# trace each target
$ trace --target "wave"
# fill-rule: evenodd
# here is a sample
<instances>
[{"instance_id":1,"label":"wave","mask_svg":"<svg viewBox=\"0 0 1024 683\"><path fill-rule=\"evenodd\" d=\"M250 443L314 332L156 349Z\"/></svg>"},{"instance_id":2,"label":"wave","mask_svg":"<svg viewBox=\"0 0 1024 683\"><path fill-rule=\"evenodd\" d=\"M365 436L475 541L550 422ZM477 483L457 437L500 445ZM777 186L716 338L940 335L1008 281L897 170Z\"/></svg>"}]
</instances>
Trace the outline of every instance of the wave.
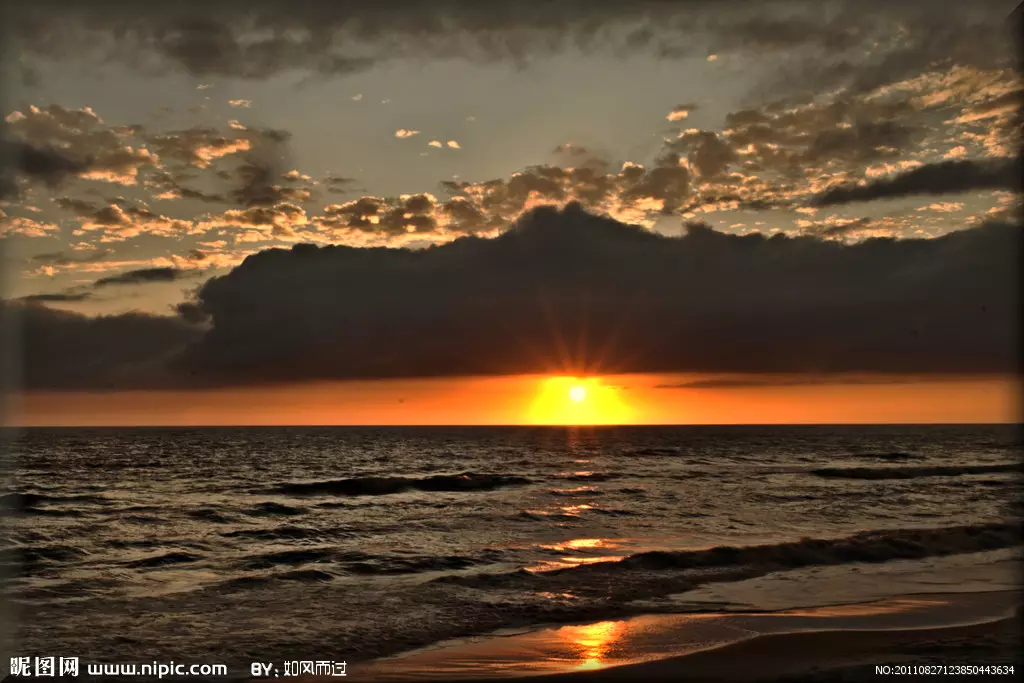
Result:
<instances>
[{"instance_id":1,"label":"wave","mask_svg":"<svg viewBox=\"0 0 1024 683\"><path fill-rule=\"evenodd\" d=\"M313 568L291 570L267 575L248 575L226 580L214 586L213 590L220 592L229 592L242 591L269 585L277 581L287 581L301 583L327 583L338 577L334 574L323 569Z\"/></svg>"},{"instance_id":2,"label":"wave","mask_svg":"<svg viewBox=\"0 0 1024 683\"><path fill-rule=\"evenodd\" d=\"M221 524L226 523L230 523L235 521L233 517L213 509L204 508L188 511L187 515L195 519Z\"/></svg>"},{"instance_id":3,"label":"wave","mask_svg":"<svg viewBox=\"0 0 1024 683\"><path fill-rule=\"evenodd\" d=\"M888 461L906 461L920 458L920 456L914 454L903 452L871 452L856 454L856 458L872 459Z\"/></svg>"},{"instance_id":4,"label":"wave","mask_svg":"<svg viewBox=\"0 0 1024 683\"><path fill-rule=\"evenodd\" d=\"M488 549L473 557L457 555L375 555L356 550L345 550L338 548L322 547L318 548L304 548L252 555L241 559L238 566L251 570L264 570L308 564L329 564L336 572L360 575L386 575L409 574L437 571L456 571L499 561L503 555L500 550Z\"/></svg>"},{"instance_id":5,"label":"wave","mask_svg":"<svg viewBox=\"0 0 1024 683\"><path fill-rule=\"evenodd\" d=\"M20 564L27 568L50 564L60 564L86 557L90 554L83 549L72 546L60 545L41 546L30 545L28 546L11 546L4 548L0 548L0 564Z\"/></svg>"},{"instance_id":6,"label":"wave","mask_svg":"<svg viewBox=\"0 0 1024 683\"><path fill-rule=\"evenodd\" d=\"M40 504L65 503L83 503L110 504L110 500L102 496L84 494L63 496L26 492L10 492L0 496L0 509L4 508L18 510L35 512Z\"/></svg>"},{"instance_id":7,"label":"wave","mask_svg":"<svg viewBox=\"0 0 1024 683\"><path fill-rule=\"evenodd\" d=\"M1019 525L1007 523L991 523L942 528L881 530L868 531L841 538L819 539L806 538L798 541L752 546L721 546L708 549L681 551L654 551L635 554L616 561L597 562L573 567L534 572L523 570L508 573L445 577L434 580L479 589L492 588L534 590L544 586L569 590L582 594L612 590L629 594L620 597L636 597L640 593L655 595L688 590L695 580L691 570L710 570L718 575L717 580L745 578L771 572L808 566L882 562L900 559L913 559L999 549L1022 544L1021 531Z\"/></svg>"},{"instance_id":8,"label":"wave","mask_svg":"<svg viewBox=\"0 0 1024 683\"><path fill-rule=\"evenodd\" d=\"M650 447L646 448L625 449L620 452L621 455L628 456L667 456L678 455L683 452L681 448L677 447Z\"/></svg>"},{"instance_id":9,"label":"wave","mask_svg":"<svg viewBox=\"0 0 1024 683\"><path fill-rule=\"evenodd\" d=\"M531 479L519 476L488 474L478 474L466 472L454 475L437 475L421 478L395 476L387 477L368 477L312 482L301 482L285 483L270 489L256 492L299 496L314 495L345 495L352 496L393 494L414 490L432 492L486 491L508 486L531 484Z\"/></svg>"},{"instance_id":10,"label":"wave","mask_svg":"<svg viewBox=\"0 0 1024 683\"><path fill-rule=\"evenodd\" d=\"M202 560L202 556L192 553L181 551L173 551L136 560L123 562L123 566L135 568L150 568L192 563Z\"/></svg>"},{"instance_id":11,"label":"wave","mask_svg":"<svg viewBox=\"0 0 1024 683\"><path fill-rule=\"evenodd\" d=\"M328 582L336 578L335 575L325 570L308 568L310 569L301 569L284 572L273 577L279 580L302 582Z\"/></svg>"},{"instance_id":12,"label":"wave","mask_svg":"<svg viewBox=\"0 0 1024 683\"><path fill-rule=\"evenodd\" d=\"M20 510L14 510L12 513L35 516L66 517L82 517L86 514L79 510L28 507Z\"/></svg>"},{"instance_id":13,"label":"wave","mask_svg":"<svg viewBox=\"0 0 1024 683\"><path fill-rule=\"evenodd\" d=\"M223 536L229 538L241 538L272 541L277 540L300 540L325 537L351 536L352 532L329 532L322 529L311 527L302 527L289 525L270 528L242 529L220 533Z\"/></svg>"},{"instance_id":14,"label":"wave","mask_svg":"<svg viewBox=\"0 0 1024 683\"><path fill-rule=\"evenodd\" d=\"M344 568L348 572L365 575L410 574L437 571L457 571L495 562L499 559L500 551L495 551L480 557L450 556L379 557L368 561L347 564Z\"/></svg>"},{"instance_id":15,"label":"wave","mask_svg":"<svg viewBox=\"0 0 1024 683\"><path fill-rule=\"evenodd\" d=\"M610 516L639 516L640 513L633 511L618 508L600 507L593 507L592 512L603 515Z\"/></svg>"},{"instance_id":16,"label":"wave","mask_svg":"<svg viewBox=\"0 0 1024 683\"><path fill-rule=\"evenodd\" d=\"M601 495L604 493L599 489L592 486L581 486L569 489L554 489L550 490L550 493L555 496L562 497L587 497L595 495Z\"/></svg>"},{"instance_id":17,"label":"wave","mask_svg":"<svg viewBox=\"0 0 1024 683\"><path fill-rule=\"evenodd\" d=\"M293 516L305 514L307 510L301 507L285 505L273 502L264 502L256 506L246 513L252 516Z\"/></svg>"},{"instance_id":18,"label":"wave","mask_svg":"<svg viewBox=\"0 0 1024 683\"><path fill-rule=\"evenodd\" d=\"M334 552L330 549L305 548L307 549L287 550L250 556L242 559L241 564L247 568L256 569L264 569L287 565L297 565L330 560L334 559Z\"/></svg>"},{"instance_id":19,"label":"wave","mask_svg":"<svg viewBox=\"0 0 1024 683\"><path fill-rule=\"evenodd\" d=\"M589 481L602 482L621 477L622 475L614 473L606 473L583 471L577 472L566 472L555 475L555 478L567 481Z\"/></svg>"},{"instance_id":20,"label":"wave","mask_svg":"<svg viewBox=\"0 0 1024 683\"><path fill-rule=\"evenodd\" d=\"M823 468L811 470L810 474L821 477L834 478L876 480L887 479L911 479L924 477L945 476L952 476L1006 472L1020 472L1024 470L1019 463L1001 463L1000 464L976 465L883 467Z\"/></svg>"}]
</instances>

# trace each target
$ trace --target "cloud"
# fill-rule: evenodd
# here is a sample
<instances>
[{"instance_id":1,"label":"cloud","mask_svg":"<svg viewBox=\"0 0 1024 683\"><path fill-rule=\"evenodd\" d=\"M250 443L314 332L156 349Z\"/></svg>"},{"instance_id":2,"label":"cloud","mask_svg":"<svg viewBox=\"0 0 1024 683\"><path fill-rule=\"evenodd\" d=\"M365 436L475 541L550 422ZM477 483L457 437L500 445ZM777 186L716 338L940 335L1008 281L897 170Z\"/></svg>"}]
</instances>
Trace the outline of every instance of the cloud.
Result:
<instances>
[{"instance_id":1,"label":"cloud","mask_svg":"<svg viewBox=\"0 0 1024 683\"><path fill-rule=\"evenodd\" d=\"M240 108L249 108L251 105L251 101L246 99L233 99L228 101L228 104L233 107Z\"/></svg>"},{"instance_id":2,"label":"cloud","mask_svg":"<svg viewBox=\"0 0 1024 683\"><path fill-rule=\"evenodd\" d=\"M681 104L674 107L670 113L666 116L666 120L674 122L686 119L692 111L696 109L696 105L692 104Z\"/></svg>"},{"instance_id":3,"label":"cloud","mask_svg":"<svg viewBox=\"0 0 1024 683\"><path fill-rule=\"evenodd\" d=\"M766 376L760 377L725 377L690 381L673 384L656 385L655 389L715 389L813 386L828 385L881 385L905 383L909 381L908 378L887 376L864 377L839 374L834 375L785 376L781 377Z\"/></svg>"},{"instance_id":4,"label":"cloud","mask_svg":"<svg viewBox=\"0 0 1024 683\"><path fill-rule=\"evenodd\" d=\"M240 180L241 184L227 194L233 201L245 207L272 206L286 202L302 203L310 200L312 194L310 190L300 187L294 187L278 182L283 179L288 182L303 181L308 182L309 178L291 177L280 171L285 165L282 158L276 159L264 157L251 156L234 171L234 175Z\"/></svg>"},{"instance_id":5,"label":"cloud","mask_svg":"<svg viewBox=\"0 0 1024 683\"><path fill-rule=\"evenodd\" d=\"M27 375L49 387L62 382L104 388L151 382L155 386L244 384L291 380L483 374L662 372L766 373L958 373L1013 372L1017 366L1016 288L1021 227L994 223L932 239L870 239L853 245L807 237L723 234L701 224L690 224L683 237L671 238L585 212L576 204L560 210L547 206L531 210L507 232L494 238L469 237L425 250L379 250L305 244L255 253L229 273L207 280L179 310L189 321L204 321L202 332L182 319L147 317L137 332L133 321L96 370L70 372L65 378L47 368L69 366L57 343L66 335L83 349L90 343L76 337L93 324L87 317L45 318L47 344L37 345L32 327L26 330L26 346L35 349ZM430 197L407 197L399 211L385 204L337 207L331 212L340 220L404 231L407 215L430 215ZM113 278L137 283L185 276L174 270L144 275L125 273ZM146 368L143 374L126 373L127 364ZM171 337L165 340L154 331L164 326Z\"/></svg>"},{"instance_id":6,"label":"cloud","mask_svg":"<svg viewBox=\"0 0 1024 683\"><path fill-rule=\"evenodd\" d=\"M820 207L917 195L940 195L982 190L1017 190L1022 186L1021 169L1021 157L1008 159L988 160L955 160L923 165L892 177L883 178L862 184L837 186L811 199L811 205Z\"/></svg>"},{"instance_id":7,"label":"cloud","mask_svg":"<svg viewBox=\"0 0 1024 683\"><path fill-rule=\"evenodd\" d=\"M99 288L114 285L131 285L158 282L171 282L195 275L196 271L169 267L159 267L134 270L112 276L101 278L95 281L92 287Z\"/></svg>"},{"instance_id":8,"label":"cloud","mask_svg":"<svg viewBox=\"0 0 1024 683\"><path fill-rule=\"evenodd\" d=\"M441 148L443 147L443 143L441 141L437 140L431 140L428 144L430 147Z\"/></svg>"},{"instance_id":9,"label":"cloud","mask_svg":"<svg viewBox=\"0 0 1024 683\"><path fill-rule=\"evenodd\" d=\"M25 296L17 300L28 303L54 303L79 302L90 299L93 295L89 292L66 292L62 293L44 293Z\"/></svg>"},{"instance_id":10,"label":"cloud","mask_svg":"<svg viewBox=\"0 0 1024 683\"><path fill-rule=\"evenodd\" d=\"M93 212L84 214L79 227L73 234L81 234L89 232L98 233L100 242L116 242L130 239L146 234L170 237L180 237L191 233L194 225L189 221L171 218L156 213L143 206L131 206L127 201L115 202Z\"/></svg>"},{"instance_id":11,"label":"cloud","mask_svg":"<svg viewBox=\"0 0 1024 683\"><path fill-rule=\"evenodd\" d=\"M798 50L794 65L780 60L780 78L764 83L768 89L838 85L853 80L848 61L870 59L870 74L862 74L854 85L871 84L873 74L897 74L936 62L976 63L1006 55L1010 38L999 39L998 30L1005 32L1005 2L993 0L951 5L938 14L925 2L893 3L880 0L850 0L821 7L813 3L787 5L784 16L773 4L735 3L724 12L715 3L605 0L525 1L509 4L452 0L427 4L405 0L381 0L372 4L295 1L285 6L264 0L241 3L178 2L158 7L116 0L97 6L60 0L15 5L6 16L14 54L24 54L28 65L41 58L117 61L149 74L174 70L200 77L266 78L299 70L327 75L350 74L387 61L456 57L481 62L502 60L520 64L565 51L619 55L645 53L664 59L742 53L757 56Z\"/></svg>"},{"instance_id":12,"label":"cloud","mask_svg":"<svg viewBox=\"0 0 1024 683\"><path fill-rule=\"evenodd\" d=\"M461 149L460 145L457 141L453 140L450 140L446 143L448 148L457 149Z\"/></svg>"},{"instance_id":13,"label":"cloud","mask_svg":"<svg viewBox=\"0 0 1024 683\"><path fill-rule=\"evenodd\" d=\"M252 149L253 140L246 130L233 137L225 136L215 129L206 127L194 127L189 129L174 131L147 136L147 141L160 156L197 168L208 168L213 161L223 157Z\"/></svg>"},{"instance_id":14,"label":"cloud","mask_svg":"<svg viewBox=\"0 0 1024 683\"><path fill-rule=\"evenodd\" d=\"M327 177L323 181L327 188L327 192L333 194L345 194L351 192L351 186L356 182L355 179L341 176L332 176Z\"/></svg>"},{"instance_id":15,"label":"cloud","mask_svg":"<svg viewBox=\"0 0 1024 683\"><path fill-rule=\"evenodd\" d=\"M56 236L59 232L59 227L54 224L46 223L26 217L9 217L0 215L0 237L20 236L32 238Z\"/></svg>"},{"instance_id":16,"label":"cloud","mask_svg":"<svg viewBox=\"0 0 1024 683\"><path fill-rule=\"evenodd\" d=\"M816 235L823 237L844 237L864 230L873 225L873 220L869 218L843 219L833 217L828 220L816 222L808 221L796 221L805 234Z\"/></svg>"},{"instance_id":17,"label":"cloud","mask_svg":"<svg viewBox=\"0 0 1024 683\"><path fill-rule=\"evenodd\" d=\"M317 221L320 228L336 229L340 228L394 235L403 235L411 233L432 233L437 226L434 213L437 208L437 198L429 194L405 195L395 200L372 197L365 197L342 204L332 204L324 207L324 218Z\"/></svg>"},{"instance_id":18,"label":"cloud","mask_svg":"<svg viewBox=\"0 0 1024 683\"><path fill-rule=\"evenodd\" d=\"M86 171L91 168L93 161L88 158L76 158L56 149L48 147L37 147L27 143L6 139L4 131L0 129L0 157L6 161L0 169L0 199L16 197L20 194L18 181L22 178L30 182L40 182L51 188L57 188L70 177Z\"/></svg>"},{"instance_id":19,"label":"cloud","mask_svg":"<svg viewBox=\"0 0 1024 683\"><path fill-rule=\"evenodd\" d=\"M84 389L97 390L141 386L167 386L181 381L168 374L168 361L201 336L201 330L176 317L132 313L115 316L90 317L31 303L0 302L0 311L6 324L12 324L21 339L18 362L24 386L36 389Z\"/></svg>"},{"instance_id":20,"label":"cloud","mask_svg":"<svg viewBox=\"0 0 1024 683\"><path fill-rule=\"evenodd\" d=\"M28 259L31 263L51 265L68 265L74 263L89 263L101 261L114 253L108 249L101 249L91 253L81 254L69 254L63 251L38 253Z\"/></svg>"},{"instance_id":21,"label":"cloud","mask_svg":"<svg viewBox=\"0 0 1024 683\"><path fill-rule=\"evenodd\" d=\"M54 104L43 109L33 105L22 111L16 111L7 116L0 132L0 139L12 138L11 142L0 143L11 146L8 153L23 160L24 170L28 175L39 177L51 187L72 176L128 185L134 185L140 168L156 166L157 160L148 148L130 142L142 132L140 126L121 126L102 128L103 122L91 108L69 109Z\"/></svg>"},{"instance_id":22,"label":"cloud","mask_svg":"<svg viewBox=\"0 0 1024 683\"><path fill-rule=\"evenodd\" d=\"M408 138L417 135L420 131L417 130L399 129L395 132L395 138Z\"/></svg>"},{"instance_id":23,"label":"cloud","mask_svg":"<svg viewBox=\"0 0 1024 683\"><path fill-rule=\"evenodd\" d=\"M915 372L956 373L1012 371L1017 365L1015 310L1019 227L993 224L931 240L873 239L853 246L805 237L732 236L694 225L682 239L664 237L571 207L534 209L508 232L494 239L469 238L420 252L398 250L384 253L341 247L298 245L291 250L269 250L249 258L242 267L204 283L192 304L212 324L209 332L179 360L179 370L212 382L241 383L276 380L470 374L656 372Z\"/></svg>"}]
</instances>

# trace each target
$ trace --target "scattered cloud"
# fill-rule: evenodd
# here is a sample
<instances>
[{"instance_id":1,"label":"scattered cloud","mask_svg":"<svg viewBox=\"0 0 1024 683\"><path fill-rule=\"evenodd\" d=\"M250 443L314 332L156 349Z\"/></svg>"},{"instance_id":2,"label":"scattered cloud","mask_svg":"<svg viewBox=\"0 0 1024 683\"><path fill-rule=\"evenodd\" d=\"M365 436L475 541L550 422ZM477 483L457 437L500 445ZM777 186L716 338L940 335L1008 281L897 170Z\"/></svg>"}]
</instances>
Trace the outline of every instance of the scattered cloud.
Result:
<instances>
[{"instance_id":1,"label":"scattered cloud","mask_svg":"<svg viewBox=\"0 0 1024 683\"><path fill-rule=\"evenodd\" d=\"M836 186L812 199L812 205L819 207L915 195L938 195L960 193L979 190L1018 189L1022 186L1021 169L1021 158L1011 159L985 160L956 160L924 165L892 177L881 178L861 184Z\"/></svg>"},{"instance_id":2,"label":"scattered cloud","mask_svg":"<svg viewBox=\"0 0 1024 683\"><path fill-rule=\"evenodd\" d=\"M59 227L54 224L43 222L26 217L16 217L0 216L0 237L6 237L17 236L31 238L51 237L59 234Z\"/></svg>"},{"instance_id":3,"label":"scattered cloud","mask_svg":"<svg viewBox=\"0 0 1024 683\"><path fill-rule=\"evenodd\" d=\"M28 303L72 303L84 301L93 297L92 293L88 292L79 292L75 293L68 292L64 293L44 293L25 296L17 300Z\"/></svg>"},{"instance_id":4,"label":"scattered cloud","mask_svg":"<svg viewBox=\"0 0 1024 683\"><path fill-rule=\"evenodd\" d=\"M421 131L415 130L409 130L404 128L402 129L398 129L395 133L395 137L400 138L408 138L417 135Z\"/></svg>"},{"instance_id":5,"label":"scattered cloud","mask_svg":"<svg viewBox=\"0 0 1024 683\"><path fill-rule=\"evenodd\" d=\"M251 107L251 101L246 99L233 99L228 101L228 104L233 107L240 108L247 108Z\"/></svg>"},{"instance_id":6,"label":"scattered cloud","mask_svg":"<svg viewBox=\"0 0 1024 683\"><path fill-rule=\"evenodd\" d=\"M450 140L446 143L448 148L457 149L461 149L460 144L455 140Z\"/></svg>"},{"instance_id":7,"label":"scattered cloud","mask_svg":"<svg viewBox=\"0 0 1024 683\"><path fill-rule=\"evenodd\" d=\"M908 378L896 376L864 376L841 374L826 374L824 375L789 376L761 376L723 377L688 381L675 384L666 384L656 385L655 389L722 389L745 388L786 387L831 385L882 385L908 383Z\"/></svg>"},{"instance_id":8,"label":"scattered cloud","mask_svg":"<svg viewBox=\"0 0 1024 683\"><path fill-rule=\"evenodd\" d=\"M133 285L157 282L169 282L196 275L194 271L189 271L177 268L167 267L133 270L116 275L105 277L96 280L93 286L99 288L115 285Z\"/></svg>"},{"instance_id":9,"label":"scattered cloud","mask_svg":"<svg viewBox=\"0 0 1024 683\"><path fill-rule=\"evenodd\" d=\"M52 188L58 187L73 175L88 171L92 165L92 158L74 158L61 151L46 147L36 147L30 144L6 139L0 130L0 157L9 161L0 168L0 199L20 196L19 181L31 182L38 181Z\"/></svg>"},{"instance_id":10,"label":"scattered cloud","mask_svg":"<svg viewBox=\"0 0 1024 683\"><path fill-rule=\"evenodd\" d=\"M681 104L674 107L670 113L666 116L666 120L674 122L686 119L693 110L695 110L696 105L691 104Z\"/></svg>"},{"instance_id":11,"label":"scattered cloud","mask_svg":"<svg viewBox=\"0 0 1024 683\"><path fill-rule=\"evenodd\" d=\"M176 219L158 214L142 206L122 206L117 203L112 203L91 213L84 215L79 227L73 234L95 232L99 233L99 241L104 243L123 241L144 234L181 237L192 232L192 222L184 220Z\"/></svg>"}]
</instances>

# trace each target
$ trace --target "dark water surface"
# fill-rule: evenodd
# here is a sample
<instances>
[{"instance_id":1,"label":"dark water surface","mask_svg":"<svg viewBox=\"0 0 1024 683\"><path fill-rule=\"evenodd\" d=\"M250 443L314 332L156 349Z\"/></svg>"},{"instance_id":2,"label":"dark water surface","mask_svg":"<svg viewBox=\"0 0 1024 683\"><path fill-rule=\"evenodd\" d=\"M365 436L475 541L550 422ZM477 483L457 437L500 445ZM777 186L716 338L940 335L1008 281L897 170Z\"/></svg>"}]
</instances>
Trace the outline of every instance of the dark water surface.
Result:
<instances>
[{"instance_id":1,"label":"dark water surface","mask_svg":"<svg viewBox=\"0 0 1024 683\"><path fill-rule=\"evenodd\" d=\"M18 650L24 654L64 654L109 661L169 660L232 663L294 659L346 659L352 663L495 629L688 609L678 595L703 585L827 565L834 572L866 563L935 558L1017 546L1021 488L1016 426L855 427L410 428L36 429L7 433L15 483L1 492L5 512L0 560L6 567L5 590L21 610ZM807 597L810 603L829 604L828 590Z\"/></svg>"}]
</instances>

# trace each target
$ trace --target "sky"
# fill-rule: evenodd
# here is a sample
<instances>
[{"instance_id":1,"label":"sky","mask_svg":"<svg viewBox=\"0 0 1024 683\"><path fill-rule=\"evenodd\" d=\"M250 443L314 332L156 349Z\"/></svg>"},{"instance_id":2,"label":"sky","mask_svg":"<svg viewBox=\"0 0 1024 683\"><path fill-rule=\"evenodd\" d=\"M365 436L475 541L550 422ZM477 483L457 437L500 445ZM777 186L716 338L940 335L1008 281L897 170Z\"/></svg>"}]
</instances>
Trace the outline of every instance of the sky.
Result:
<instances>
[{"instance_id":1,"label":"sky","mask_svg":"<svg viewBox=\"0 0 1024 683\"><path fill-rule=\"evenodd\" d=\"M1015 422L1018 412L1016 329L1020 212L1021 59L1010 16L1017 3L851 2L520 2L234 3L107 3L92 7L52 0L4 10L0 198L1 318L19 342L8 354L20 377L8 418L19 424L398 424L878 422Z\"/></svg>"}]
</instances>

